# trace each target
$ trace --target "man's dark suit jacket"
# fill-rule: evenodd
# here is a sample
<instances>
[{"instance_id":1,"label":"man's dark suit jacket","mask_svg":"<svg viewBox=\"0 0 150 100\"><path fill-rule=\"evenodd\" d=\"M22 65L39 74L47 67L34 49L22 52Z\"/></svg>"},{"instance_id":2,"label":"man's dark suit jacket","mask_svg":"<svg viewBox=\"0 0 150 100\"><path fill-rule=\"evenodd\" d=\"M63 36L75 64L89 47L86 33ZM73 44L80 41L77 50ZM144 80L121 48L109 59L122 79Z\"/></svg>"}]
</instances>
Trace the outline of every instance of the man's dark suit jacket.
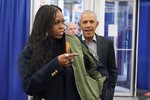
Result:
<instances>
[{"instance_id":1,"label":"man's dark suit jacket","mask_svg":"<svg viewBox=\"0 0 150 100\"><path fill-rule=\"evenodd\" d=\"M102 94L101 93L102 100L113 100L114 93L114 89L116 84L117 78L117 70L115 58L115 54L114 50L113 41L105 37L101 36L100 36L96 34L97 46L97 52L99 59L100 63L101 63L105 66L102 66L98 67L98 71L100 72L102 76L106 76L107 77L105 82L104 83Z\"/></svg>"}]
</instances>

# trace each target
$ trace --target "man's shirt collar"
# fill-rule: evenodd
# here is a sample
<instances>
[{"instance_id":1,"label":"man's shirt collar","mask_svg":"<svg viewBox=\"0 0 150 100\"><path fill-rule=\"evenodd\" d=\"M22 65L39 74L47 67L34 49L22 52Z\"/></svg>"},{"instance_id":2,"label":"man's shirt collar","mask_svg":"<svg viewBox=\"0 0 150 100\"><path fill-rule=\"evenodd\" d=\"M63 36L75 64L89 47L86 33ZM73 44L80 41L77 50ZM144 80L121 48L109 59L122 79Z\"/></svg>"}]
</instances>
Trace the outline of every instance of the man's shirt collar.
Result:
<instances>
[{"instance_id":1,"label":"man's shirt collar","mask_svg":"<svg viewBox=\"0 0 150 100\"><path fill-rule=\"evenodd\" d=\"M92 41L97 43L96 37L95 33L94 36L92 40ZM82 35L82 40L85 41L86 41L86 40L83 34Z\"/></svg>"}]
</instances>

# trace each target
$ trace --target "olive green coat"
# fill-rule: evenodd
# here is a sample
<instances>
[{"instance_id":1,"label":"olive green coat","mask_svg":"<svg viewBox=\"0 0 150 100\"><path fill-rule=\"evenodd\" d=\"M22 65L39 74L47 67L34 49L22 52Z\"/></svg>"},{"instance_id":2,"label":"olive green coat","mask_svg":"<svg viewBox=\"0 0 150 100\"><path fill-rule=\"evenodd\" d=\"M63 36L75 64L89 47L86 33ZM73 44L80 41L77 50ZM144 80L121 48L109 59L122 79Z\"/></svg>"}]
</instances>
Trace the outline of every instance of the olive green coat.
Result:
<instances>
[{"instance_id":1,"label":"olive green coat","mask_svg":"<svg viewBox=\"0 0 150 100\"><path fill-rule=\"evenodd\" d=\"M78 91L82 100L97 100L98 98L101 94L102 89L104 80L105 80L105 77L101 76L101 74L96 70L97 66L95 62L91 56L89 54L88 50L80 41L76 36L72 35L66 35L66 41L68 41L70 45L70 52L78 53L78 57L77 55L74 59L74 63L73 61L72 65L74 72L75 80L77 88ZM82 59L86 56L89 60L87 61L89 61L88 65L85 66L84 59ZM87 66L89 68L90 66L90 69L87 70Z\"/></svg>"}]
</instances>

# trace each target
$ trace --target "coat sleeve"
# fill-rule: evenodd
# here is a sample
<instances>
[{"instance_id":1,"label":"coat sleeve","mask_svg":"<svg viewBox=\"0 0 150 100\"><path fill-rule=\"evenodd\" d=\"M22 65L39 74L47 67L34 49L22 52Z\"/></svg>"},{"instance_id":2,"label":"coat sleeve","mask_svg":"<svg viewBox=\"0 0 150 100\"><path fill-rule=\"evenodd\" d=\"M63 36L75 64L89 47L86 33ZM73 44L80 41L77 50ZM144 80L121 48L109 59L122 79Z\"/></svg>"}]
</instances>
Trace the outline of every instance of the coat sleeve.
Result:
<instances>
[{"instance_id":1,"label":"coat sleeve","mask_svg":"<svg viewBox=\"0 0 150 100\"><path fill-rule=\"evenodd\" d=\"M113 43L114 42L110 41L108 43L108 50L107 59L108 57L107 62L107 69L109 76L106 80L105 85L104 83L102 94L101 95L104 100L112 100L114 95L116 82L117 82L117 69L115 59L115 55Z\"/></svg>"},{"instance_id":2,"label":"coat sleeve","mask_svg":"<svg viewBox=\"0 0 150 100\"><path fill-rule=\"evenodd\" d=\"M114 48L112 40L109 45L108 58L108 64L107 62L108 66L107 70L108 68L109 77L109 81L108 85L113 89L114 89L117 81L117 69L115 59L115 55Z\"/></svg>"},{"instance_id":3,"label":"coat sleeve","mask_svg":"<svg viewBox=\"0 0 150 100\"><path fill-rule=\"evenodd\" d=\"M42 91L46 88L51 81L59 75L60 75L63 70L59 63L58 62L58 57L57 57L53 59L48 63L40 69L32 74L30 76L29 71L29 61L31 60L31 56L32 54L31 50L28 45L28 47L25 48L22 52L19 57L18 64L21 77L24 90L28 95L33 95Z\"/></svg>"}]
</instances>

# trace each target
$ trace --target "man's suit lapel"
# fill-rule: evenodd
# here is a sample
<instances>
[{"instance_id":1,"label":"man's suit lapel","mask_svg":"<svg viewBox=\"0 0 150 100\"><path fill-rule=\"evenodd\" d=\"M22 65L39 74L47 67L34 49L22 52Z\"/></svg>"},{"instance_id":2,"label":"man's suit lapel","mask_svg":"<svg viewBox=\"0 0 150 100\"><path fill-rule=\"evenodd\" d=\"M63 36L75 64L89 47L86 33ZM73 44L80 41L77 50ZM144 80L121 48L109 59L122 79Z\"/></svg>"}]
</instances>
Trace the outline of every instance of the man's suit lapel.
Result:
<instances>
[{"instance_id":1,"label":"man's suit lapel","mask_svg":"<svg viewBox=\"0 0 150 100\"><path fill-rule=\"evenodd\" d=\"M100 61L102 57L103 59L103 54L104 50L103 45L104 45L102 41L102 38L101 37L96 35L97 43L97 53L99 57L99 59Z\"/></svg>"}]
</instances>

